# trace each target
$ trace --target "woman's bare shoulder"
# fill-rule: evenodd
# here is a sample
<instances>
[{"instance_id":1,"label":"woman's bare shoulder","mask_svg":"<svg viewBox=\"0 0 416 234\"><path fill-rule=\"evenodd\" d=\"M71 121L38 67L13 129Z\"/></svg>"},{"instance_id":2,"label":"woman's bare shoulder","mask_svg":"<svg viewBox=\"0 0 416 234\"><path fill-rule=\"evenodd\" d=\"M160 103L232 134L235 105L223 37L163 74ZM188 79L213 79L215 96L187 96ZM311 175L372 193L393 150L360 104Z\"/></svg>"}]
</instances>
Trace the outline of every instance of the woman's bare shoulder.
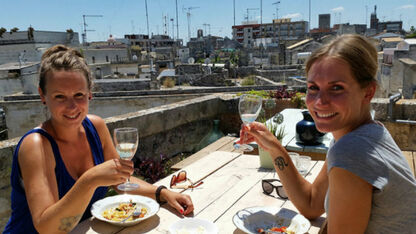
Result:
<instances>
[{"instance_id":1,"label":"woman's bare shoulder","mask_svg":"<svg viewBox=\"0 0 416 234\"><path fill-rule=\"evenodd\" d=\"M101 129L106 127L106 123L105 123L104 119L103 119L99 116L91 114L88 114L87 116L93 124L98 131L102 130Z\"/></svg>"},{"instance_id":2,"label":"woman's bare shoulder","mask_svg":"<svg viewBox=\"0 0 416 234\"><path fill-rule=\"evenodd\" d=\"M33 166L40 166L39 163L44 162L51 162L46 164L53 167L55 160L49 160L53 155L51 144L48 139L39 133L31 133L23 139L18 152L19 163L22 167L22 163Z\"/></svg>"}]
</instances>

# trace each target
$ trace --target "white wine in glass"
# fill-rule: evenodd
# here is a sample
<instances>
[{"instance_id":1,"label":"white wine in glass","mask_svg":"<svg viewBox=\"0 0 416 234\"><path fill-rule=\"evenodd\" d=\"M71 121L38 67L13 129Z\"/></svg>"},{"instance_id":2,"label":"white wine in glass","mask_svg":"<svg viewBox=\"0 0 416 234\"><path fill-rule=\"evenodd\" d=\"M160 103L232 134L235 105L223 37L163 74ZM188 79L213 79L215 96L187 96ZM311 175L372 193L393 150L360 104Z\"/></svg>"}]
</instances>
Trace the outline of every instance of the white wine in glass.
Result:
<instances>
[{"instance_id":1,"label":"white wine in glass","mask_svg":"<svg viewBox=\"0 0 416 234\"><path fill-rule=\"evenodd\" d=\"M122 160L131 160L134 156L138 146L138 132L137 128L132 128L129 127L125 128L116 128L114 131L114 136L113 136L116 149L119 155ZM128 178L126 182L117 186L118 189L124 191L130 191L138 189L139 185L130 182Z\"/></svg>"},{"instance_id":2,"label":"white wine in glass","mask_svg":"<svg viewBox=\"0 0 416 234\"><path fill-rule=\"evenodd\" d=\"M249 94L245 94L240 96L239 103L239 111L240 117L243 123L243 125L249 125L250 123L255 121L259 114L261 110L262 104L262 97L255 95ZM249 145L245 144L234 144L235 149L239 149L241 148L245 151L253 151L253 147ZM243 139L247 136L244 134ZM240 138L242 137L241 135Z\"/></svg>"}]
</instances>

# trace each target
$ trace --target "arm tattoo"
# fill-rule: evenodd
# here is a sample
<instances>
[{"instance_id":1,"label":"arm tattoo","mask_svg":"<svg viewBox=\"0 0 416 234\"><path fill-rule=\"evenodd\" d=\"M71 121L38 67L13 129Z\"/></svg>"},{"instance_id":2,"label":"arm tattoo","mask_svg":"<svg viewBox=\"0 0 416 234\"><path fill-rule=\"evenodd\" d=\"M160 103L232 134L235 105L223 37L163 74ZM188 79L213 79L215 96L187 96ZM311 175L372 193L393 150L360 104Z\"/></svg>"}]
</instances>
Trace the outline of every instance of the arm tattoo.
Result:
<instances>
[{"instance_id":1,"label":"arm tattoo","mask_svg":"<svg viewBox=\"0 0 416 234\"><path fill-rule=\"evenodd\" d=\"M82 216L83 215L76 215L78 216L66 217L61 219L61 225L59 226L59 230L64 232L68 232L72 230L74 227L80 220Z\"/></svg>"},{"instance_id":2,"label":"arm tattoo","mask_svg":"<svg viewBox=\"0 0 416 234\"><path fill-rule=\"evenodd\" d=\"M288 165L288 162L287 164L282 156L278 156L274 161L274 163L278 168L279 170L283 171L285 167L289 166Z\"/></svg>"}]
</instances>

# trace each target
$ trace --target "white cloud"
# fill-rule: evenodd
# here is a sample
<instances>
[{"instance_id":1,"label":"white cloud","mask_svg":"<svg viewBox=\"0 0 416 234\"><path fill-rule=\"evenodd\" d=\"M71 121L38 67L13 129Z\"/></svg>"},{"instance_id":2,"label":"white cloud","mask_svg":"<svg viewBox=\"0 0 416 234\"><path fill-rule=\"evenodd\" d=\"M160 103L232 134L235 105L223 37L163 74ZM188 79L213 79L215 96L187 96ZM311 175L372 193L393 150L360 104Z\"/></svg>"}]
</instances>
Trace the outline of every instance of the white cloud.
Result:
<instances>
[{"instance_id":1,"label":"white cloud","mask_svg":"<svg viewBox=\"0 0 416 234\"><path fill-rule=\"evenodd\" d=\"M412 5L408 4L410 5L403 5L397 8L399 10L414 9L415 7L416 6Z\"/></svg>"},{"instance_id":2,"label":"white cloud","mask_svg":"<svg viewBox=\"0 0 416 234\"><path fill-rule=\"evenodd\" d=\"M344 11L344 9L341 5L340 7L338 7L331 9L331 11L336 12L340 12Z\"/></svg>"},{"instance_id":3,"label":"white cloud","mask_svg":"<svg viewBox=\"0 0 416 234\"><path fill-rule=\"evenodd\" d=\"M292 18L292 19L296 18L300 18L303 16L299 13L295 13L291 14L288 14L282 17L283 18Z\"/></svg>"}]
</instances>

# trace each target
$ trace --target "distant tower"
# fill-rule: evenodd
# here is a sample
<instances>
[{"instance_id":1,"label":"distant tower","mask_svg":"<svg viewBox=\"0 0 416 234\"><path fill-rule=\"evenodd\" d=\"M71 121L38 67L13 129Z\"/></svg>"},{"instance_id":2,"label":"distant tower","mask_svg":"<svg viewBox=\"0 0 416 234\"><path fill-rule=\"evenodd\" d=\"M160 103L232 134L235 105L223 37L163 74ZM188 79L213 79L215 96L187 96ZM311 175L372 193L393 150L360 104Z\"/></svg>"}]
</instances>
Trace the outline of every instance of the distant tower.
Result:
<instances>
[{"instance_id":1,"label":"distant tower","mask_svg":"<svg viewBox=\"0 0 416 234\"><path fill-rule=\"evenodd\" d=\"M203 30L202 29L198 29L197 32L197 38L202 38L203 36Z\"/></svg>"},{"instance_id":2,"label":"distant tower","mask_svg":"<svg viewBox=\"0 0 416 234\"><path fill-rule=\"evenodd\" d=\"M329 29L330 27L330 14L319 14L319 29Z\"/></svg>"},{"instance_id":3,"label":"distant tower","mask_svg":"<svg viewBox=\"0 0 416 234\"><path fill-rule=\"evenodd\" d=\"M371 14L370 23L370 28L372 29L376 29L377 31L378 25L379 20L378 20L376 12L377 7L375 4L374 8L374 12Z\"/></svg>"}]
</instances>

